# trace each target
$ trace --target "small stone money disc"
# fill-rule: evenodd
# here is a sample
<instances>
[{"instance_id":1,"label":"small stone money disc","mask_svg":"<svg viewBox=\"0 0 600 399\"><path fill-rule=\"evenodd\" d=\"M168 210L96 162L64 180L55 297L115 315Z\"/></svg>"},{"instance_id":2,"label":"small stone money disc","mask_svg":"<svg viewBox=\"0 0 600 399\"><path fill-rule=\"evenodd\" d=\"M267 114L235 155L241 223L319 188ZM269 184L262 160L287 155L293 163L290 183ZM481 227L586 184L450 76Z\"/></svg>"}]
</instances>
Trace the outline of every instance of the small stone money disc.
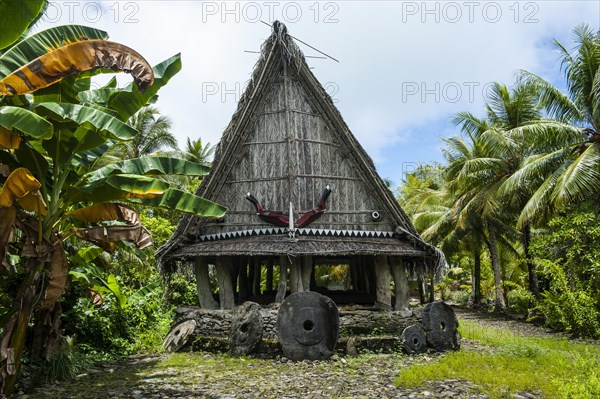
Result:
<instances>
[{"instance_id":1,"label":"small stone money disc","mask_svg":"<svg viewBox=\"0 0 600 399\"><path fill-rule=\"evenodd\" d=\"M404 350L407 354L424 353L427 349L427 343L426 332L420 325L414 324L405 328L402 333L403 345Z\"/></svg>"},{"instance_id":2,"label":"small stone money disc","mask_svg":"<svg viewBox=\"0 0 600 399\"><path fill-rule=\"evenodd\" d=\"M165 338L163 342L163 346L167 352L175 352L183 347L187 343L189 339L193 334L195 330L197 324L195 320L191 319L187 319L180 322L173 326Z\"/></svg>"},{"instance_id":3,"label":"small stone money disc","mask_svg":"<svg viewBox=\"0 0 600 399\"><path fill-rule=\"evenodd\" d=\"M228 339L231 355L238 356L248 355L258 351L262 339L263 331L263 324L260 312L260 305L253 302L246 302L234 309L232 322Z\"/></svg>"}]
</instances>

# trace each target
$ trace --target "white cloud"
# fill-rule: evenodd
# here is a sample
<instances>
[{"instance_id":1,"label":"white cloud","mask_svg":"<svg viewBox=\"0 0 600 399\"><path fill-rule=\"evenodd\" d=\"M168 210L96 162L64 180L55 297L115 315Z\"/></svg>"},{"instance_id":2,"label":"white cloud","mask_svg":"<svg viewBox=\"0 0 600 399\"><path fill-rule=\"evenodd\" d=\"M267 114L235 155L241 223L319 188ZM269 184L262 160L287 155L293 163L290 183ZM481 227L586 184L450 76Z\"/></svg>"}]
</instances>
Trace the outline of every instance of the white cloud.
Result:
<instances>
[{"instance_id":1,"label":"white cloud","mask_svg":"<svg viewBox=\"0 0 600 399\"><path fill-rule=\"evenodd\" d=\"M159 109L174 120L176 133L181 144L188 135L216 143L234 111L236 102L258 56L244 51L257 51L271 30L257 20L272 21L273 17L286 23L291 34L342 61L308 59L314 73L323 84L331 81L330 89L350 128L377 162L386 163L384 153L397 146L408 148L430 143L432 151L437 151L439 132L415 130L462 110L482 113L482 89L489 81L511 83L518 68L537 71L545 76L556 77L557 64L548 47L552 37L567 39L571 29L580 22L588 22L597 28L600 3L587 1L487 2L452 2L348 1L326 2L240 2L157 1L119 2L102 2L101 20L95 22L93 3L55 2L56 8L62 12L62 23L77 22L108 30L112 39L136 49L154 64L178 52L182 52L183 70L160 92ZM301 45L306 55L320 55L313 50ZM219 91L212 96L206 91L216 87ZM73 12L73 19L69 21L69 6Z\"/></svg>"}]
</instances>

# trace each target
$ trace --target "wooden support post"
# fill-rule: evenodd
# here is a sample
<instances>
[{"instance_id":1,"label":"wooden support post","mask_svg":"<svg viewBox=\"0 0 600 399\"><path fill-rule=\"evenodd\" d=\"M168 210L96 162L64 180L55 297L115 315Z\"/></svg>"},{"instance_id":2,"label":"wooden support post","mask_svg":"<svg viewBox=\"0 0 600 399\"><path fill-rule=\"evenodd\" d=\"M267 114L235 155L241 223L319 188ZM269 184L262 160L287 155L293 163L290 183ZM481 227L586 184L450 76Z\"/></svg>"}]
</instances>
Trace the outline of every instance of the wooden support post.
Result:
<instances>
[{"instance_id":1,"label":"wooden support post","mask_svg":"<svg viewBox=\"0 0 600 399\"><path fill-rule=\"evenodd\" d=\"M421 276L422 275L418 275L417 280L417 282L420 304L423 305L425 304L425 293L424 282Z\"/></svg>"},{"instance_id":2,"label":"wooden support post","mask_svg":"<svg viewBox=\"0 0 600 399\"><path fill-rule=\"evenodd\" d=\"M266 263L266 291L268 292L272 292L273 290L273 259L268 259Z\"/></svg>"},{"instance_id":3,"label":"wooden support post","mask_svg":"<svg viewBox=\"0 0 600 399\"><path fill-rule=\"evenodd\" d=\"M409 289L408 278L404 261L401 257L390 257L392 275L394 280L395 292L395 296L394 311L403 311L410 312L409 305Z\"/></svg>"},{"instance_id":4,"label":"wooden support post","mask_svg":"<svg viewBox=\"0 0 600 399\"><path fill-rule=\"evenodd\" d=\"M304 256L298 261L301 261L302 273L301 277L302 283L302 291L310 291L311 275L313 271L313 256Z\"/></svg>"},{"instance_id":5,"label":"wooden support post","mask_svg":"<svg viewBox=\"0 0 600 399\"><path fill-rule=\"evenodd\" d=\"M367 293L372 294L372 295L376 293L376 285L375 267L376 269L375 261L375 257L363 257L363 270L365 278Z\"/></svg>"},{"instance_id":6,"label":"wooden support post","mask_svg":"<svg viewBox=\"0 0 600 399\"><path fill-rule=\"evenodd\" d=\"M391 309L391 293L390 284L391 280L390 269L387 258L386 256L376 256L375 259L376 295L376 305L387 309Z\"/></svg>"},{"instance_id":7,"label":"wooden support post","mask_svg":"<svg viewBox=\"0 0 600 399\"><path fill-rule=\"evenodd\" d=\"M290 265L290 289L291 293L294 293L303 291L302 268L302 262L300 258L296 257L292 257Z\"/></svg>"},{"instance_id":8,"label":"wooden support post","mask_svg":"<svg viewBox=\"0 0 600 399\"><path fill-rule=\"evenodd\" d=\"M239 304L243 303L248 297L248 273L247 260L245 257L241 257L238 264L239 271L238 278L238 292Z\"/></svg>"},{"instance_id":9,"label":"wooden support post","mask_svg":"<svg viewBox=\"0 0 600 399\"><path fill-rule=\"evenodd\" d=\"M287 288L287 269L288 263L286 255L282 255L279 259L279 281L278 288L276 296L276 303L282 303L285 297Z\"/></svg>"},{"instance_id":10,"label":"wooden support post","mask_svg":"<svg viewBox=\"0 0 600 399\"><path fill-rule=\"evenodd\" d=\"M207 259L204 257L199 257L195 259L194 268L196 279L198 301L201 308L210 309L218 309L219 305L214 299L210 285Z\"/></svg>"},{"instance_id":11,"label":"wooden support post","mask_svg":"<svg viewBox=\"0 0 600 399\"><path fill-rule=\"evenodd\" d=\"M316 291L317 287L316 278L316 266L314 263L314 257L313 260L313 264L312 271L310 275L310 286L309 284L310 291Z\"/></svg>"},{"instance_id":12,"label":"wooden support post","mask_svg":"<svg viewBox=\"0 0 600 399\"><path fill-rule=\"evenodd\" d=\"M232 261L230 257L224 256L218 256L216 266L217 278L219 285L219 289L220 309L232 309L235 305L233 287L231 279Z\"/></svg>"},{"instance_id":13,"label":"wooden support post","mask_svg":"<svg viewBox=\"0 0 600 399\"><path fill-rule=\"evenodd\" d=\"M349 291L353 290L352 277L351 268L349 265L349 272L347 273L346 274L344 278L344 291Z\"/></svg>"},{"instance_id":14,"label":"wooden support post","mask_svg":"<svg viewBox=\"0 0 600 399\"><path fill-rule=\"evenodd\" d=\"M370 281L368 272L369 266L368 258L364 256L360 256L357 263L358 270L357 271L358 286L359 292L364 293L370 293Z\"/></svg>"},{"instance_id":15,"label":"wooden support post","mask_svg":"<svg viewBox=\"0 0 600 399\"><path fill-rule=\"evenodd\" d=\"M359 258L355 257L351 257L349 261L349 286L345 286L346 290L350 290L351 289L356 292L360 292L361 287L359 275L359 266L360 262Z\"/></svg>"},{"instance_id":16,"label":"wooden support post","mask_svg":"<svg viewBox=\"0 0 600 399\"><path fill-rule=\"evenodd\" d=\"M430 278L429 295L429 302L431 303L435 301L435 281L433 273Z\"/></svg>"},{"instance_id":17,"label":"wooden support post","mask_svg":"<svg viewBox=\"0 0 600 399\"><path fill-rule=\"evenodd\" d=\"M252 293L256 296L261 294L261 283L262 275L261 271L262 267L262 262L260 258L254 258L253 261L254 271L253 280L253 284Z\"/></svg>"},{"instance_id":18,"label":"wooden support post","mask_svg":"<svg viewBox=\"0 0 600 399\"><path fill-rule=\"evenodd\" d=\"M254 258L250 257L248 259L247 257L248 270L249 270L247 282L247 291L251 296L253 292L253 286L255 270Z\"/></svg>"},{"instance_id":19,"label":"wooden support post","mask_svg":"<svg viewBox=\"0 0 600 399\"><path fill-rule=\"evenodd\" d=\"M232 287L234 295L234 299L236 299L236 290L238 279L240 259L241 261L240 257L231 257L231 277L230 275Z\"/></svg>"}]
</instances>

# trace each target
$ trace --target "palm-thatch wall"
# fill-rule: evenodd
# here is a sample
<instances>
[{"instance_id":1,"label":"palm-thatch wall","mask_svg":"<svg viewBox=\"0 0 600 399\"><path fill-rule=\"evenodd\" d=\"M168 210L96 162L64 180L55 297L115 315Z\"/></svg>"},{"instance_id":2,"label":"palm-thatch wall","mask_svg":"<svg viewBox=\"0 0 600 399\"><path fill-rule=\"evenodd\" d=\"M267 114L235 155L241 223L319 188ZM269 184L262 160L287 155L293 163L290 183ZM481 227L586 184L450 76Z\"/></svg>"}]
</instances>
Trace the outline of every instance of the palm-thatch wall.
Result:
<instances>
[{"instance_id":1,"label":"palm-thatch wall","mask_svg":"<svg viewBox=\"0 0 600 399\"><path fill-rule=\"evenodd\" d=\"M375 301L385 306L391 305L390 284L391 272L396 282L396 309L407 307L406 265L418 272L435 272L443 262L443 256L433 247L422 240L384 182L377 174L373 162L352 134L329 96L310 70L301 52L283 24L275 23L271 35L262 46L262 53L236 111L218 146L211 173L200 185L196 194L226 206L229 210L223 219L211 220L188 216L183 217L174 235L157 253L166 271L182 263L195 263L198 280L199 298L205 308L218 306L208 293L207 264L215 265L219 283L220 307L229 307L256 291L256 277L263 266L267 268L267 281L274 265L279 265L281 278L277 299L282 300L289 281L291 292L314 288L311 278L315 264L342 262L350 265L353 277L352 289L371 294ZM294 221L316 207L326 186L332 191L326 202L326 211L303 228L270 222L258 216L254 206L246 197L249 192L264 208L289 217L291 204Z\"/></svg>"}]
</instances>

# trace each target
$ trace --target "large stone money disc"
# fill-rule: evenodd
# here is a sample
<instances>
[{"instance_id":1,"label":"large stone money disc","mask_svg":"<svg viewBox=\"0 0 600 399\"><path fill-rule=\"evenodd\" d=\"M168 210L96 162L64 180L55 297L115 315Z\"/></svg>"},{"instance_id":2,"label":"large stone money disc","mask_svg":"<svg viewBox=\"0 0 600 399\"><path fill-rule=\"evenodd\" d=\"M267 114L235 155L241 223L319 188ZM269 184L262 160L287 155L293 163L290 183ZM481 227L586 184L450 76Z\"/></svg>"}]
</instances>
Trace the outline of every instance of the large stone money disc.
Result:
<instances>
[{"instance_id":1,"label":"large stone money disc","mask_svg":"<svg viewBox=\"0 0 600 399\"><path fill-rule=\"evenodd\" d=\"M277 330L284 355L293 360L323 360L329 358L333 353L339 335L339 313L335 304L330 298L314 292L306 291L293 294L286 298L278 311Z\"/></svg>"},{"instance_id":2,"label":"large stone money disc","mask_svg":"<svg viewBox=\"0 0 600 399\"><path fill-rule=\"evenodd\" d=\"M460 345L458 330L458 322L455 314L452 308L448 305L442 302L434 302L426 305L423 311L423 317L422 322L427 335L427 341L430 347L438 351L444 351L450 349L458 349Z\"/></svg>"}]
</instances>

